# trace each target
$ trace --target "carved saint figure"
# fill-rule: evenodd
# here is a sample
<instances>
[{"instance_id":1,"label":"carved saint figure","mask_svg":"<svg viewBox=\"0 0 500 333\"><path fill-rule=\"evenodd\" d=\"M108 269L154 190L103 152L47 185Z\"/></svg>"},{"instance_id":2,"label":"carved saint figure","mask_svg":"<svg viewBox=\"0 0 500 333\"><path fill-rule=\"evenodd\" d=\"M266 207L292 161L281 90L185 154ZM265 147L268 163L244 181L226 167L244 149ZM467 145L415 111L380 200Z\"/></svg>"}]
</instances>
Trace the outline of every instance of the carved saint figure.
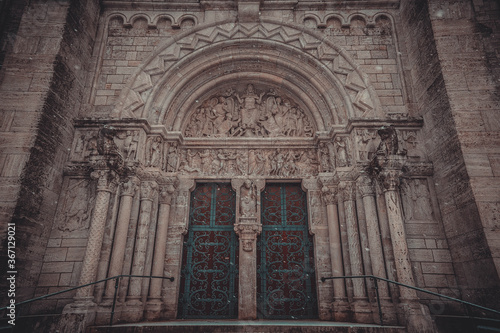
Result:
<instances>
[{"instance_id":1,"label":"carved saint figure","mask_svg":"<svg viewBox=\"0 0 500 333\"><path fill-rule=\"evenodd\" d=\"M393 126L386 127L384 126L377 131L381 139L381 141L377 149L377 155L382 155L386 156L390 155L394 155L398 153L398 140L396 131Z\"/></svg>"},{"instance_id":2,"label":"carved saint figure","mask_svg":"<svg viewBox=\"0 0 500 333\"><path fill-rule=\"evenodd\" d=\"M138 132L128 131L126 133L126 137L124 141L124 149L126 157L124 158L128 161L133 160L136 158L136 154L138 145Z\"/></svg>"},{"instance_id":3,"label":"carved saint figure","mask_svg":"<svg viewBox=\"0 0 500 333\"><path fill-rule=\"evenodd\" d=\"M157 136L157 137L151 139L150 152L150 157L148 166L155 167L157 167L161 165L161 144L162 142L161 137Z\"/></svg>"},{"instance_id":4,"label":"carved saint figure","mask_svg":"<svg viewBox=\"0 0 500 333\"><path fill-rule=\"evenodd\" d=\"M243 217L254 217L256 213L256 187L251 180L245 180L245 181L241 189L241 213Z\"/></svg>"},{"instance_id":5,"label":"carved saint figure","mask_svg":"<svg viewBox=\"0 0 500 333\"><path fill-rule=\"evenodd\" d=\"M242 104L241 109L241 125L245 131L255 131L260 112L258 108L260 106L264 92L259 95L255 94L254 88L252 84L248 84L245 94L241 98L238 94L234 95L237 97L239 103Z\"/></svg>"},{"instance_id":6,"label":"carved saint figure","mask_svg":"<svg viewBox=\"0 0 500 333\"><path fill-rule=\"evenodd\" d=\"M321 170L323 172L330 172L332 171L332 167L330 161L329 150L326 144L327 143L322 142L319 147L320 158Z\"/></svg>"},{"instance_id":7,"label":"carved saint figure","mask_svg":"<svg viewBox=\"0 0 500 333\"><path fill-rule=\"evenodd\" d=\"M172 146L170 146L167 158L167 168L166 166L167 172L175 172L177 169L178 154L177 150L177 146L176 144L172 144Z\"/></svg>"},{"instance_id":8,"label":"carved saint figure","mask_svg":"<svg viewBox=\"0 0 500 333\"><path fill-rule=\"evenodd\" d=\"M336 162L336 166L339 167L345 167L349 165L348 158L346 139L341 137L336 137L334 144L335 145L336 155L335 154Z\"/></svg>"}]
</instances>

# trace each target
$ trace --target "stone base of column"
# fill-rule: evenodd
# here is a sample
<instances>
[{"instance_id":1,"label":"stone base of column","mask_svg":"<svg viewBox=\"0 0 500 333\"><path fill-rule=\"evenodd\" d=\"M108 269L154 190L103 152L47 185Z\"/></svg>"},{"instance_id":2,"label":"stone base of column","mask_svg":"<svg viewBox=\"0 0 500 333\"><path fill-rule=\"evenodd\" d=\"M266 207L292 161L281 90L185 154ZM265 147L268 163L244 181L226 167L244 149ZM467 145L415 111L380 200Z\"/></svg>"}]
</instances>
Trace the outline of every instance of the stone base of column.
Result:
<instances>
[{"instance_id":1,"label":"stone base of column","mask_svg":"<svg viewBox=\"0 0 500 333\"><path fill-rule=\"evenodd\" d=\"M134 297L133 298L129 296L129 297L126 302L124 307L122 308L122 312L121 319L126 322L137 322L143 319L144 313L143 303L141 301L139 296L137 297L138 298Z\"/></svg>"},{"instance_id":2,"label":"stone base of column","mask_svg":"<svg viewBox=\"0 0 500 333\"><path fill-rule=\"evenodd\" d=\"M406 301L406 302L402 300L402 302L399 306L399 310L405 318L407 330L408 333L430 333L437 332L437 329L426 306L415 301Z\"/></svg>"},{"instance_id":3,"label":"stone base of column","mask_svg":"<svg viewBox=\"0 0 500 333\"><path fill-rule=\"evenodd\" d=\"M146 320L151 321L160 319L161 315L162 305L161 299L159 298L152 298L147 301L144 313L144 316Z\"/></svg>"},{"instance_id":4,"label":"stone base of column","mask_svg":"<svg viewBox=\"0 0 500 333\"><path fill-rule=\"evenodd\" d=\"M351 322L353 316L352 311L346 299L342 299L340 300L336 300L332 303L333 307L333 312L334 320L338 322Z\"/></svg>"},{"instance_id":5,"label":"stone base of column","mask_svg":"<svg viewBox=\"0 0 500 333\"><path fill-rule=\"evenodd\" d=\"M365 299L358 300L354 299L353 306L354 318L357 323L373 323L373 316L371 306Z\"/></svg>"},{"instance_id":6,"label":"stone base of column","mask_svg":"<svg viewBox=\"0 0 500 333\"><path fill-rule=\"evenodd\" d=\"M382 317L384 325L398 325L398 319L397 312L393 303L389 298L382 298L380 301L381 305ZM378 306L376 302L372 303L373 318L375 323L380 324L380 318Z\"/></svg>"},{"instance_id":7,"label":"stone base of column","mask_svg":"<svg viewBox=\"0 0 500 333\"><path fill-rule=\"evenodd\" d=\"M93 297L84 297L80 298L75 298L74 302L66 305L63 310L63 314L67 313L72 314L80 314L95 313L97 309L97 304L93 302Z\"/></svg>"}]
</instances>

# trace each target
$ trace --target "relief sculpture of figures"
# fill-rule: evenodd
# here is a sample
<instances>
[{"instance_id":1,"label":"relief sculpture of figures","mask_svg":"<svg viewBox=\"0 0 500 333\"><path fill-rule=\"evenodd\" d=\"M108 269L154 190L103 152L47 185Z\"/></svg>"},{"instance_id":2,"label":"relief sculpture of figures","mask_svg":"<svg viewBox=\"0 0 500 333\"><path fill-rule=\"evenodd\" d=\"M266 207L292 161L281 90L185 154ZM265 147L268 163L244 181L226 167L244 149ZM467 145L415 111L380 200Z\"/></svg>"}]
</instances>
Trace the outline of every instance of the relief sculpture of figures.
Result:
<instances>
[{"instance_id":1,"label":"relief sculpture of figures","mask_svg":"<svg viewBox=\"0 0 500 333\"><path fill-rule=\"evenodd\" d=\"M241 189L241 213L243 217L254 217L256 214L256 187L251 180L246 180L243 185Z\"/></svg>"},{"instance_id":2,"label":"relief sculpture of figures","mask_svg":"<svg viewBox=\"0 0 500 333\"><path fill-rule=\"evenodd\" d=\"M397 154L399 150L398 144L398 140L396 131L392 125L388 127L382 127L376 132L380 135L381 141L377 149L377 155L385 155L383 156L393 155Z\"/></svg>"},{"instance_id":3,"label":"relief sculpture of figures","mask_svg":"<svg viewBox=\"0 0 500 333\"><path fill-rule=\"evenodd\" d=\"M148 143L148 152L149 154L147 162L147 166L154 167L159 167L161 166L162 156L162 141L161 137L157 136L155 137L149 138Z\"/></svg>"},{"instance_id":4,"label":"relief sculpture of figures","mask_svg":"<svg viewBox=\"0 0 500 333\"><path fill-rule=\"evenodd\" d=\"M189 122L184 131L185 137L312 137L314 129L305 113L287 96L279 96L274 89L258 92L252 84L248 84L244 92L239 94L235 89L228 89L223 93L215 95L205 101L192 114Z\"/></svg>"},{"instance_id":5,"label":"relief sculpture of figures","mask_svg":"<svg viewBox=\"0 0 500 333\"><path fill-rule=\"evenodd\" d=\"M345 138L340 137L336 137L334 143L336 153L335 158L337 167L345 167L349 166L349 160L347 148L347 139Z\"/></svg>"},{"instance_id":6,"label":"relief sculpture of figures","mask_svg":"<svg viewBox=\"0 0 500 333\"><path fill-rule=\"evenodd\" d=\"M178 170L182 173L194 173L207 175L230 176L255 175L263 175L285 177L303 175L317 175L319 167L319 163L316 150L312 149L307 150L299 149L221 149L212 150L208 149L192 149L190 148L181 152L180 164Z\"/></svg>"},{"instance_id":7,"label":"relief sculpture of figures","mask_svg":"<svg viewBox=\"0 0 500 333\"><path fill-rule=\"evenodd\" d=\"M169 172L173 172L177 171L178 155L177 146L176 144L172 144L169 148L167 158L167 162L166 171Z\"/></svg>"}]
</instances>

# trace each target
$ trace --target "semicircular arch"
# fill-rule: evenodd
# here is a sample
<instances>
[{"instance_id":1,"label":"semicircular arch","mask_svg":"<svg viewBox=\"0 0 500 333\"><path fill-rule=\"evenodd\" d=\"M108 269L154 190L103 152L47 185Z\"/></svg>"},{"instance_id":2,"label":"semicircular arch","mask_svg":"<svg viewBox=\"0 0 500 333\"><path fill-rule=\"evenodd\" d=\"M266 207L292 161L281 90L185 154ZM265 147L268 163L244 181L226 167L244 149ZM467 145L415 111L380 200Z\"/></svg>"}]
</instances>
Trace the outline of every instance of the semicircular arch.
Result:
<instances>
[{"instance_id":1,"label":"semicircular arch","mask_svg":"<svg viewBox=\"0 0 500 333\"><path fill-rule=\"evenodd\" d=\"M180 129L179 119L187 119L186 112L178 102L184 99L184 109L191 103L180 93L188 87L202 94L207 92L197 86L214 78L210 73L225 66L236 67L240 64L250 63L249 58L262 65L254 67L256 73L261 73L271 85L276 85L280 81L289 92L299 93L316 123L318 130L322 130L329 125L342 123L351 118L378 117L382 115L380 103L373 87L370 83L367 75L361 71L355 62L344 49L340 48L316 33L294 25L264 19L258 24L241 24L229 21L199 26L175 36L161 46L141 65L122 91L112 115L118 118L147 118L154 123L165 123L166 120L178 130ZM230 70L217 78L222 83L231 78ZM184 110L173 120L168 113ZM202 60L208 59L202 64L192 66L195 59ZM251 73L251 69L244 66L239 73ZM302 84L293 82L294 78L305 82ZM278 73L270 72L274 65Z\"/></svg>"}]
</instances>

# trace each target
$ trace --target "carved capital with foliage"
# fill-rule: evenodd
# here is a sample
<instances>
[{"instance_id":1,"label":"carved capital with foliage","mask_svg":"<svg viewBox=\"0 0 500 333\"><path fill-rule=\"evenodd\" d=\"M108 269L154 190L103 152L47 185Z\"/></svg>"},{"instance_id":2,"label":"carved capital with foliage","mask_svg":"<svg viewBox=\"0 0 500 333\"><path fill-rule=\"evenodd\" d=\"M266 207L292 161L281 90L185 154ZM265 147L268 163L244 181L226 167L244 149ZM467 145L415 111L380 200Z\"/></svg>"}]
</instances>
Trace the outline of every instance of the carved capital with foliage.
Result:
<instances>
[{"instance_id":1,"label":"carved capital with foliage","mask_svg":"<svg viewBox=\"0 0 500 333\"><path fill-rule=\"evenodd\" d=\"M157 183L154 181L142 181L141 184L140 188L141 200L147 200L152 201L154 197L156 191L158 187Z\"/></svg>"},{"instance_id":2,"label":"carved capital with foliage","mask_svg":"<svg viewBox=\"0 0 500 333\"><path fill-rule=\"evenodd\" d=\"M94 170L91 174L91 178L97 180L97 191L101 191L114 192L116 189L118 182L118 176L114 171L110 170L103 169Z\"/></svg>"},{"instance_id":3,"label":"carved capital with foliage","mask_svg":"<svg viewBox=\"0 0 500 333\"><path fill-rule=\"evenodd\" d=\"M373 183L373 179L370 177L366 175L362 175L357 179L357 183L359 191L362 197L369 196L374 196L375 194L375 189Z\"/></svg>"},{"instance_id":4,"label":"carved capital with foliage","mask_svg":"<svg viewBox=\"0 0 500 333\"><path fill-rule=\"evenodd\" d=\"M130 177L120 184L121 190L121 195L124 196L134 196L139 187L139 179L135 177Z\"/></svg>"}]
</instances>

